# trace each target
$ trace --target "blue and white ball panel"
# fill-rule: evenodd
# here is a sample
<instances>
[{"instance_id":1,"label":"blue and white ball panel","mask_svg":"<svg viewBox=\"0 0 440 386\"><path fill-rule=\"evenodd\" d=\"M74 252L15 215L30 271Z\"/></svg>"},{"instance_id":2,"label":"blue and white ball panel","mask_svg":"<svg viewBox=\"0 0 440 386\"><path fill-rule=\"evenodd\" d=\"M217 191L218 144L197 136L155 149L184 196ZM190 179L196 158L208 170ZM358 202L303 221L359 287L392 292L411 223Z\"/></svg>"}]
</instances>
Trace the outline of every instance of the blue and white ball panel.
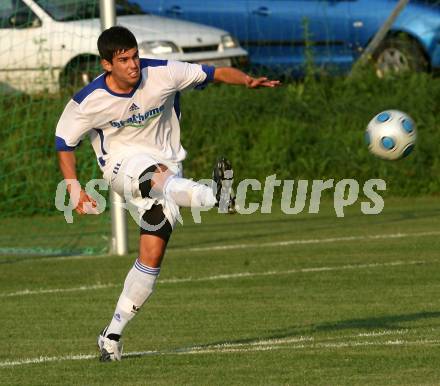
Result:
<instances>
[{"instance_id":1,"label":"blue and white ball panel","mask_svg":"<svg viewBox=\"0 0 440 386\"><path fill-rule=\"evenodd\" d=\"M402 126L405 131L409 134L414 132L414 126L413 122L409 119L406 118L402 120Z\"/></svg>"},{"instance_id":2,"label":"blue and white ball panel","mask_svg":"<svg viewBox=\"0 0 440 386\"><path fill-rule=\"evenodd\" d=\"M414 149L416 138L416 127L413 120L406 113L396 110L387 110L378 114L369 122L365 136L365 140L371 153L383 159L392 160L396 160L408 156Z\"/></svg>"},{"instance_id":3,"label":"blue and white ball panel","mask_svg":"<svg viewBox=\"0 0 440 386\"><path fill-rule=\"evenodd\" d=\"M381 143L383 147L387 150L392 150L396 145L395 140L391 137L382 137L381 139Z\"/></svg>"},{"instance_id":4,"label":"blue and white ball panel","mask_svg":"<svg viewBox=\"0 0 440 386\"><path fill-rule=\"evenodd\" d=\"M378 122L383 123L387 121L391 118L391 116L389 112L383 112L379 114L378 114L376 119L377 119Z\"/></svg>"}]
</instances>

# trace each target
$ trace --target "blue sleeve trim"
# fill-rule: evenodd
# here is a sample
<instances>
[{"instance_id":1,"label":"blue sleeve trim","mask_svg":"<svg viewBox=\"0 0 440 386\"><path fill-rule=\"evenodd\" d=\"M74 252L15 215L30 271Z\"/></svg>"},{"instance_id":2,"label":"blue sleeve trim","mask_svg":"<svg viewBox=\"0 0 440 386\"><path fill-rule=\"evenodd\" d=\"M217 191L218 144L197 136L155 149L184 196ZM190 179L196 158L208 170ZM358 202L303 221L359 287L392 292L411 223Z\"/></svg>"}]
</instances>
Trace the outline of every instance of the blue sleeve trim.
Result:
<instances>
[{"instance_id":1,"label":"blue sleeve trim","mask_svg":"<svg viewBox=\"0 0 440 386\"><path fill-rule=\"evenodd\" d=\"M104 88L105 90L105 73L99 76L73 96L73 100L79 104L90 94L95 90L97 89Z\"/></svg>"},{"instance_id":2,"label":"blue sleeve trim","mask_svg":"<svg viewBox=\"0 0 440 386\"><path fill-rule=\"evenodd\" d=\"M78 145L73 147L72 146L68 146L63 138L56 136L55 139L55 147L57 151L74 151Z\"/></svg>"},{"instance_id":3,"label":"blue sleeve trim","mask_svg":"<svg viewBox=\"0 0 440 386\"><path fill-rule=\"evenodd\" d=\"M154 67L165 66L168 64L168 60L157 59L153 59L141 58L140 61L140 65L141 69L145 68L146 67Z\"/></svg>"},{"instance_id":4,"label":"blue sleeve trim","mask_svg":"<svg viewBox=\"0 0 440 386\"><path fill-rule=\"evenodd\" d=\"M206 74L206 79L200 84L195 87L195 89L199 90L203 90L207 86L209 82L213 82L214 80L215 67L213 66L206 65L202 64L202 69Z\"/></svg>"},{"instance_id":5,"label":"blue sleeve trim","mask_svg":"<svg viewBox=\"0 0 440 386\"><path fill-rule=\"evenodd\" d=\"M207 78L206 78L205 82L213 82L214 80L215 67L214 66L210 66L208 65L202 64L202 70L207 74Z\"/></svg>"}]
</instances>

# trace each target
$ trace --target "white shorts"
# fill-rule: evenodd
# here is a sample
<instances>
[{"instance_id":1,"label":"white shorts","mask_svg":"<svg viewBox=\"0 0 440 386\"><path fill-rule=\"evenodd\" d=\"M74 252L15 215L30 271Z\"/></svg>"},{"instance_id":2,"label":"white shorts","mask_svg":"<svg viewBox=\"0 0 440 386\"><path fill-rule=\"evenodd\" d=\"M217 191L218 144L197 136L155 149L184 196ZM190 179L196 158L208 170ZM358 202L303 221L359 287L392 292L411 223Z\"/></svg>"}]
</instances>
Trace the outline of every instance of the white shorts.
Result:
<instances>
[{"instance_id":1,"label":"white shorts","mask_svg":"<svg viewBox=\"0 0 440 386\"><path fill-rule=\"evenodd\" d=\"M136 215L135 221L139 224L143 214L155 204L162 205L164 214L167 219L174 229L177 220L181 219L179 208L174 202L167 200L163 197L151 198L147 197L143 199L139 186L139 177L149 167L160 164L165 165L174 175L182 176L182 167L181 163L173 163L168 161L164 161L146 154L141 154L137 153L120 159L112 163L113 168L109 168L104 171L104 178L114 191L123 197L128 205L132 216Z\"/></svg>"}]
</instances>

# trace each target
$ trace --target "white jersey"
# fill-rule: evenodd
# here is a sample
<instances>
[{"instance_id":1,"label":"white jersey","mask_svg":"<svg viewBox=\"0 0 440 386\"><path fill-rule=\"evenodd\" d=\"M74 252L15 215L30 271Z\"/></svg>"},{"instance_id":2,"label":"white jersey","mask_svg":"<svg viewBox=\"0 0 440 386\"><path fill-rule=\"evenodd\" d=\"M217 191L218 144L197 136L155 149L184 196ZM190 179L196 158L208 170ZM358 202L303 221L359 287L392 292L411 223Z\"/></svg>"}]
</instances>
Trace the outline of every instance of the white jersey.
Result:
<instances>
[{"instance_id":1,"label":"white jersey","mask_svg":"<svg viewBox=\"0 0 440 386\"><path fill-rule=\"evenodd\" d=\"M56 129L56 150L61 151L73 151L85 136L89 136L99 164L103 171L112 165L115 160L136 153L144 153L162 160L174 163L182 161L187 155L180 142L180 123L179 92L191 88L204 88L214 77L214 67L203 65L173 61L149 59L140 59L141 75L138 83L129 94L119 94L112 91L107 87L104 74L97 78L79 92L70 100L61 116Z\"/></svg>"}]
</instances>

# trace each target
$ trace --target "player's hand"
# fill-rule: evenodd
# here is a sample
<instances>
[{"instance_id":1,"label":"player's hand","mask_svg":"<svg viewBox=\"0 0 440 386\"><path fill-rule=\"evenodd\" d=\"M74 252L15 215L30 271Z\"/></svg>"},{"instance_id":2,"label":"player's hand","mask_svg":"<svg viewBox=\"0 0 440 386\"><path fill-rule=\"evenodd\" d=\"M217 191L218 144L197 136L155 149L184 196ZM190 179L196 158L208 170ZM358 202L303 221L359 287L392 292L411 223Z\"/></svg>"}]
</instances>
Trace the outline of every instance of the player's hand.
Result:
<instances>
[{"instance_id":1,"label":"player's hand","mask_svg":"<svg viewBox=\"0 0 440 386\"><path fill-rule=\"evenodd\" d=\"M93 198L88 195L85 191L81 189L79 195L78 204L75 210L78 214L98 214L97 203Z\"/></svg>"},{"instance_id":2,"label":"player's hand","mask_svg":"<svg viewBox=\"0 0 440 386\"><path fill-rule=\"evenodd\" d=\"M252 78L254 77L247 76L246 79L246 87L249 88L268 87L272 88L277 87L282 83L278 80L270 80L266 77Z\"/></svg>"}]
</instances>

